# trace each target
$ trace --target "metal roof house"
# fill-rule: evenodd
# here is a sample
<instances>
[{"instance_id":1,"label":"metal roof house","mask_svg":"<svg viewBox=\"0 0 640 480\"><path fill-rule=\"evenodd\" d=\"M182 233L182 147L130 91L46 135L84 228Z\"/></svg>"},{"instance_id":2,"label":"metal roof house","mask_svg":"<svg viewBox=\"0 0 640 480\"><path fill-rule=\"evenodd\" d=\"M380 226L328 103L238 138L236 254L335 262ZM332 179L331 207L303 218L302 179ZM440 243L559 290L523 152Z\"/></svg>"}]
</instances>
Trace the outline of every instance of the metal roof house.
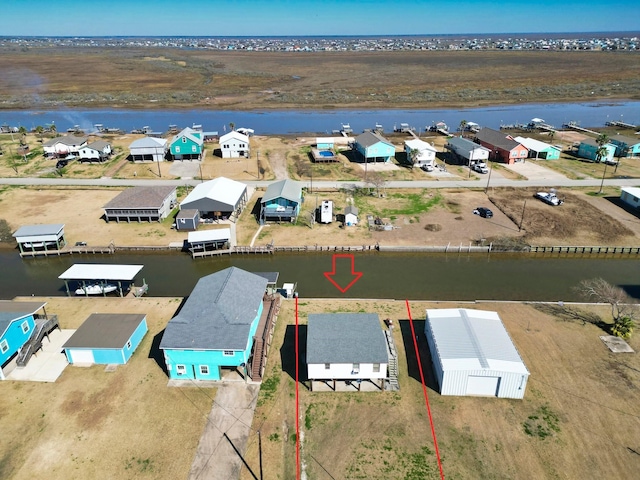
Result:
<instances>
[{"instance_id":1,"label":"metal roof house","mask_svg":"<svg viewBox=\"0 0 640 480\"><path fill-rule=\"evenodd\" d=\"M186 127L173 138L170 144L169 150L174 160L186 160L199 159L202 157L204 141L202 130L196 130Z\"/></svg>"},{"instance_id":2,"label":"metal roof house","mask_svg":"<svg viewBox=\"0 0 640 480\"><path fill-rule=\"evenodd\" d=\"M329 389L335 391L337 387L342 390L337 382L345 382L345 386L352 386L349 390L360 390L363 381L376 386L383 391L389 360L388 348L378 315L369 313L338 313L336 314L309 314L308 320L306 361L311 390Z\"/></svg>"},{"instance_id":3,"label":"metal roof house","mask_svg":"<svg viewBox=\"0 0 640 480\"><path fill-rule=\"evenodd\" d=\"M617 135L609 137L609 142L615 145L616 149L615 156L620 157L635 157L640 156L640 139L636 138L629 137L621 135Z\"/></svg>"},{"instance_id":4,"label":"metal roof house","mask_svg":"<svg viewBox=\"0 0 640 480\"><path fill-rule=\"evenodd\" d=\"M560 148L535 139L517 136L513 139L524 146L529 150L529 154L528 158L552 160L555 160L560 158L561 149Z\"/></svg>"},{"instance_id":5,"label":"metal roof house","mask_svg":"<svg viewBox=\"0 0 640 480\"><path fill-rule=\"evenodd\" d=\"M237 131L232 131L220 137L219 141L222 157L223 158L231 158L250 157L250 146L249 137L246 135Z\"/></svg>"},{"instance_id":6,"label":"metal roof house","mask_svg":"<svg viewBox=\"0 0 640 480\"><path fill-rule=\"evenodd\" d=\"M180 209L194 209L199 211L201 217L236 217L240 215L248 200L247 185L243 183L223 177L217 178L197 185L180 204Z\"/></svg>"},{"instance_id":7,"label":"metal roof house","mask_svg":"<svg viewBox=\"0 0 640 480\"><path fill-rule=\"evenodd\" d=\"M640 208L640 188L636 187L622 187L621 190L621 195L620 197L621 201L633 208L637 209Z\"/></svg>"},{"instance_id":8,"label":"metal roof house","mask_svg":"<svg viewBox=\"0 0 640 480\"><path fill-rule=\"evenodd\" d=\"M580 142L577 153L578 157L585 158L597 162L612 162L617 149L616 145L609 143L602 145L607 152L600 158L598 158L597 153L600 147L595 139L587 138Z\"/></svg>"},{"instance_id":9,"label":"metal roof house","mask_svg":"<svg viewBox=\"0 0 640 480\"><path fill-rule=\"evenodd\" d=\"M62 347L70 364L126 364L148 331L145 314L108 314L94 313L89 316Z\"/></svg>"},{"instance_id":10,"label":"metal roof house","mask_svg":"<svg viewBox=\"0 0 640 480\"><path fill-rule=\"evenodd\" d=\"M431 144L419 139L413 139L404 141L406 156L407 154L407 161L412 161L412 152L416 150L417 154L415 161L414 166L420 167L427 166L433 166L436 158L436 149Z\"/></svg>"},{"instance_id":11,"label":"metal roof house","mask_svg":"<svg viewBox=\"0 0 640 480\"><path fill-rule=\"evenodd\" d=\"M164 161L167 153L167 140L165 139L154 137L144 137L133 142L129 145L130 155L130 161L152 161L159 162Z\"/></svg>"},{"instance_id":12,"label":"metal roof house","mask_svg":"<svg viewBox=\"0 0 640 480\"><path fill-rule=\"evenodd\" d=\"M284 221L295 222L300 212L301 205L303 202L302 187L301 183L287 179L275 182L269 185L261 200L260 221L261 225L269 221Z\"/></svg>"},{"instance_id":13,"label":"metal roof house","mask_svg":"<svg viewBox=\"0 0 640 480\"><path fill-rule=\"evenodd\" d=\"M62 157L63 158L69 155L73 155L76 156L81 148L87 144L87 137L78 137L71 135L57 137L49 140L43 144L44 155L48 157L58 158Z\"/></svg>"},{"instance_id":14,"label":"metal roof house","mask_svg":"<svg viewBox=\"0 0 640 480\"><path fill-rule=\"evenodd\" d=\"M477 142L481 145L487 148L492 152L491 157L495 160L510 164L526 159L528 155L528 149L502 132L485 127L478 131L475 137Z\"/></svg>"},{"instance_id":15,"label":"metal roof house","mask_svg":"<svg viewBox=\"0 0 640 480\"><path fill-rule=\"evenodd\" d=\"M78 154L80 161L95 161L100 162L108 160L108 159L112 152L112 148L110 143L103 140L97 140L80 148Z\"/></svg>"},{"instance_id":16,"label":"metal roof house","mask_svg":"<svg viewBox=\"0 0 640 480\"><path fill-rule=\"evenodd\" d=\"M21 253L39 251L56 251L61 249L66 243L64 236L64 224L45 224L43 225L29 225L20 227L12 236L16 239L19 249Z\"/></svg>"},{"instance_id":17,"label":"metal roof house","mask_svg":"<svg viewBox=\"0 0 640 480\"><path fill-rule=\"evenodd\" d=\"M246 377L248 366L257 329L263 310L263 299L268 281L265 277L233 267L203 277L199 280L178 314L169 321L160 343L170 379L183 380L218 380L222 379L221 368L229 368L238 370Z\"/></svg>"},{"instance_id":18,"label":"metal roof house","mask_svg":"<svg viewBox=\"0 0 640 480\"><path fill-rule=\"evenodd\" d=\"M461 159L464 164L472 164L478 162L483 162L488 160L491 152L489 149L462 137L451 137L445 145L445 148Z\"/></svg>"},{"instance_id":19,"label":"metal roof house","mask_svg":"<svg viewBox=\"0 0 640 480\"><path fill-rule=\"evenodd\" d=\"M526 389L529 373L499 316L496 312L470 309L428 309L426 313L425 333L433 362L434 372L442 395L471 396L483 396L522 399Z\"/></svg>"},{"instance_id":20,"label":"metal roof house","mask_svg":"<svg viewBox=\"0 0 640 480\"><path fill-rule=\"evenodd\" d=\"M5 380L5 373L11 361L27 342L32 335L36 326L36 319L43 317L46 318L46 312L44 309L46 302L30 302L0 301L0 380ZM37 313L42 310L43 314Z\"/></svg>"},{"instance_id":21,"label":"metal roof house","mask_svg":"<svg viewBox=\"0 0 640 480\"><path fill-rule=\"evenodd\" d=\"M364 163L381 161L384 162L390 162L395 156L395 146L381 135L371 132L365 132L355 138L355 145L356 149L362 156L365 162Z\"/></svg>"},{"instance_id":22,"label":"metal roof house","mask_svg":"<svg viewBox=\"0 0 640 480\"><path fill-rule=\"evenodd\" d=\"M177 202L177 191L175 186L140 186L129 188L123 191L103 207L104 211L104 217L107 223L113 220L117 222L124 221L128 223L135 221L139 222L144 221L161 221L169 215Z\"/></svg>"}]
</instances>

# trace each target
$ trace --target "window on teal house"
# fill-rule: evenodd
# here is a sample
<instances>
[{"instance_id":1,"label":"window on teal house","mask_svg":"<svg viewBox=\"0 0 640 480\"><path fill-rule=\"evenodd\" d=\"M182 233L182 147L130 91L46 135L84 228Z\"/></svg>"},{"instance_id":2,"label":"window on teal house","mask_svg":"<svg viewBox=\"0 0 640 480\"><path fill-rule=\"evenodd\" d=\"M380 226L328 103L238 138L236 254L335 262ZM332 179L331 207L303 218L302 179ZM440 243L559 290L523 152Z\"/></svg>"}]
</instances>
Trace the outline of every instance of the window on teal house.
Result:
<instances>
[{"instance_id":1,"label":"window on teal house","mask_svg":"<svg viewBox=\"0 0 640 480\"><path fill-rule=\"evenodd\" d=\"M5 339L0 342L0 352L4 354L5 353L8 351L9 347L9 345L6 339Z\"/></svg>"},{"instance_id":2,"label":"window on teal house","mask_svg":"<svg viewBox=\"0 0 640 480\"><path fill-rule=\"evenodd\" d=\"M203 375L209 375L209 369L208 365L200 365L200 373Z\"/></svg>"},{"instance_id":3,"label":"window on teal house","mask_svg":"<svg viewBox=\"0 0 640 480\"><path fill-rule=\"evenodd\" d=\"M178 364L177 366L176 364L176 369L177 375L184 375L186 372L186 366L182 364Z\"/></svg>"},{"instance_id":4,"label":"window on teal house","mask_svg":"<svg viewBox=\"0 0 640 480\"><path fill-rule=\"evenodd\" d=\"M182 137L182 143L187 143L187 139L186 137Z\"/></svg>"},{"instance_id":5,"label":"window on teal house","mask_svg":"<svg viewBox=\"0 0 640 480\"><path fill-rule=\"evenodd\" d=\"M225 350L223 353L224 356L234 356L234 351L229 350Z\"/></svg>"},{"instance_id":6,"label":"window on teal house","mask_svg":"<svg viewBox=\"0 0 640 480\"><path fill-rule=\"evenodd\" d=\"M22 332L26 334L29 330L30 329L28 321L25 320L21 325Z\"/></svg>"},{"instance_id":7,"label":"window on teal house","mask_svg":"<svg viewBox=\"0 0 640 480\"><path fill-rule=\"evenodd\" d=\"M131 345L131 341L128 341L126 345L127 349L131 349L132 343Z\"/></svg>"}]
</instances>

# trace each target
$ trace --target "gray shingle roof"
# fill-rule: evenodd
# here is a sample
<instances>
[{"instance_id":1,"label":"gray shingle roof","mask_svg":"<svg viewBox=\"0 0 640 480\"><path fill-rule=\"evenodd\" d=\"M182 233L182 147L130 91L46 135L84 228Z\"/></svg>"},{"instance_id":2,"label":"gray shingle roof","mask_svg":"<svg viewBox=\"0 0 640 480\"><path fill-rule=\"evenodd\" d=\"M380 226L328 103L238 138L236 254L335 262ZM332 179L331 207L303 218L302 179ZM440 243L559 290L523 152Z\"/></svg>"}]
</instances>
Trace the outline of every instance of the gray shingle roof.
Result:
<instances>
[{"instance_id":1,"label":"gray shingle roof","mask_svg":"<svg viewBox=\"0 0 640 480\"><path fill-rule=\"evenodd\" d=\"M93 142L85 146L87 147L84 148L90 148L94 150L101 151L107 146L111 144L110 143L103 140L97 140Z\"/></svg>"},{"instance_id":2,"label":"gray shingle roof","mask_svg":"<svg viewBox=\"0 0 640 480\"><path fill-rule=\"evenodd\" d=\"M144 314L105 314L95 313L90 315L61 348L122 349L129 340L134 332L146 317Z\"/></svg>"},{"instance_id":3,"label":"gray shingle roof","mask_svg":"<svg viewBox=\"0 0 640 480\"><path fill-rule=\"evenodd\" d=\"M336 314L309 314L308 319L307 342L307 364L335 363L388 363L388 355L386 343L378 315L369 313L340 313Z\"/></svg>"},{"instance_id":4,"label":"gray shingle roof","mask_svg":"<svg viewBox=\"0 0 640 480\"><path fill-rule=\"evenodd\" d=\"M301 183L286 179L270 184L262 198L261 203L265 203L278 198L283 198L295 202L300 202L302 191Z\"/></svg>"},{"instance_id":5,"label":"gray shingle roof","mask_svg":"<svg viewBox=\"0 0 640 480\"><path fill-rule=\"evenodd\" d=\"M367 148L380 142L384 143L388 145L393 146L393 144L386 139L380 135L372 132L364 132L355 138L356 142L363 147Z\"/></svg>"},{"instance_id":6,"label":"gray shingle roof","mask_svg":"<svg viewBox=\"0 0 640 480\"><path fill-rule=\"evenodd\" d=\"M453 137L449 139L448 138L447 143L459 149L469 151L480 148L487 150L486 148L467 139L460 137Z\"/></svg>"},{"instance_id":7,"label":"gray shingle roof","mask_svg":"<svg viewBox=\"0 0 640 480\"><path fill-rule=\"evenodd\" d=\"M6 301L0 301L0 337L2 337L11 323L14 321L35 313L46 305L46 302L28 302Z\"/></svg>"},{"instance_id":8,"label":"gray shingle roof","mask_svg":"<svg viewBox=\"0 0 640 480\"><path fill-rule=\"evenodd\" d=\"M196 285L177 316L169 321L160 344L160 349L237 350L244 350L248 344L251 325L256 316L267 286L267 278L233 267L231 267L201 278Z\"/></svg>"},{"instance_id":9,"label":"gray shingle roof","mask_svg":"<svg viewBox=\"0 0 640 480\"><path fill-rule=\"evenodd\" d=\"M139 209L148 208L157 209L161 207L167 197L171 195L177 188L173 186L153 186L149 187L143 186L129 188L123 191L103 207L105 209Z\"/></svg>"},{"instance_id":10,"label":"gray shingle roof","mask_svg":"<svg viewBox=\"0 0 640 480\"><path fill-rule=\"evenodd\" d=\"M502 132L485 127L476 133L476 138L481 141L483 141L491 145L493 145L509 151L518 146L519 144L516 140L510 139Z\"/></svg>"},{"instance_id":11,"label":"gray shingle roof","mask_svg":"<svg viewBox=\"0 0 640 480\"><path fill-rule=\"evenodd\" d=\"M87 141L87 137L78 137L70 135L66 135L68 136L56 137L47 141L42 145L48 147L53 146L58 143L60 143L68 146L81 145Z\"/></svg>"}]
</instances>

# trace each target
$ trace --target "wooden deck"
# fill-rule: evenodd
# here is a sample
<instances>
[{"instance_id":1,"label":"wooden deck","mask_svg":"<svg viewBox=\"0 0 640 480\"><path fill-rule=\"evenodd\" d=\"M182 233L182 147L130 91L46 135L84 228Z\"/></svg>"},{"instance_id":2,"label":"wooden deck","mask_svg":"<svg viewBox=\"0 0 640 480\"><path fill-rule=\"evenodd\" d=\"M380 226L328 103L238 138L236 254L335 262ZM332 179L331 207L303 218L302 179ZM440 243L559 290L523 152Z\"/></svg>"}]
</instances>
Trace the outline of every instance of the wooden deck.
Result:
<instances>
[{"instance_id":1,"label":"wooden deck","mask_svg":"<svg viewBox=\"0 0 640 480\"><path fill-rule=\"evenodd\" d=\"M271 344L277 316L279 312L281 299L280 295L272 296L265 295L263 312L258 325L254 339L250 372L252 381L261 383L266 366L269 348Z\"/></svg>"}]
</instances>

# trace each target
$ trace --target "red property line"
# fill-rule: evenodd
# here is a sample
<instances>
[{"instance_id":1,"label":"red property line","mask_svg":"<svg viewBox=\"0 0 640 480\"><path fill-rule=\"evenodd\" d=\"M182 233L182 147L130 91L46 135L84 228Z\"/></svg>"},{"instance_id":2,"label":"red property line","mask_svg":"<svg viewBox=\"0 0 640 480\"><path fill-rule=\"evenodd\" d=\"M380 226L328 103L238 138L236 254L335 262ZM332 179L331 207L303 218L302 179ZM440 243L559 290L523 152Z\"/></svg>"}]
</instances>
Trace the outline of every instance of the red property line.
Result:
<instances>
[{"instance_id":1,"label":"red property line","mask_svg":"<svg viewBox=\"0 0 640 480\"><path fill-rule=\"evenodd\" d=\"M428 414L435 451L441 479L444 480L444 475L438 447L436 435L429 402L427 390L417 344L417 339L414 328L409 302L406 299L406 304L414 346L418 366L423 389L423 393Z\"/></svg>"},{"instance_id":2,"label":"red property line","mask_svg":"<svg viewBox=\"0 0 640 480\"><path fill-rule=\"evenodd\" d=\"M295 316L296 318L295 329L295 399L296 407L295 412L296 418L295 422L296 428L296 479L300 480L300 441L299 418L299 343L298 328L299 324L298 320L299 316L298 313L298 298L296 295L295 300Z\"/></svg>"}]
</instances>

